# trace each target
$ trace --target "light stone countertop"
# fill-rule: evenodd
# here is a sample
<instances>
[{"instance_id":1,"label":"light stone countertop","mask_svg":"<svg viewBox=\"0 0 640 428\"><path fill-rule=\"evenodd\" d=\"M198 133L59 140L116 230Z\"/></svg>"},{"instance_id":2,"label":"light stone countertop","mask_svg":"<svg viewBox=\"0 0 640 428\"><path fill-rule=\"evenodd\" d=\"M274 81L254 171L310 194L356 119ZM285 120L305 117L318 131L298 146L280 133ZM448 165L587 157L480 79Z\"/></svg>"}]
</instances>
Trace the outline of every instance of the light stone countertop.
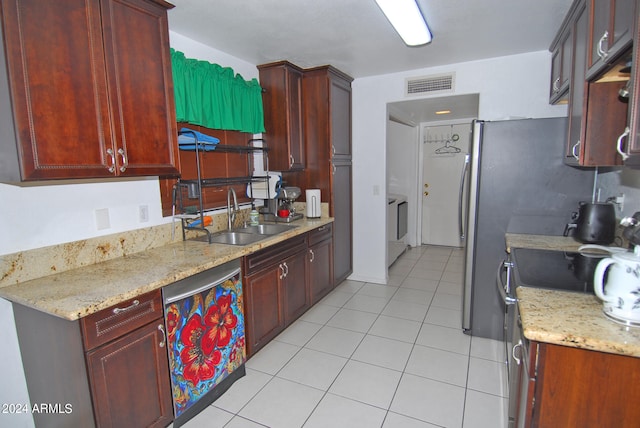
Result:
<instances>
[{"instance_id":1,"label":"light stone countertop","mask_svg":"<svg viewBox=\"0 0 640 428\"><path fill-rule=\"evenodd\" d=\"M506 233L505 236L506 250L510 253L512 248L524 248L552 250L577 251L580 246L584 245L582 242L576 241L573 237L555 236L536 235L522 234Z\"/></svg>"},{"instance_id":2,"label":"light stone countertop","mask_svg":"<svg viewBox=\"0 0 640 428\"><path fill-rule=\"evenodd\" d=\"M516 291L521 318L525 337L531 340L572 347L616 354L640 357L640 327L628 327L606 318L602 311L602 304L595 295L522 287L518 287Z\"/></svg>"},{"instance_id":3,"label":"light stone countertop","mask_svg":"<svg viewBox=\"0 0 640 428\"><path fill-rule=\"evenodd\" d=\"M640 357L640 327L628 327L610 320L602 313L602 303L595 295L525 287L517 287L516 292L525 337L531 340L572 347L616 354ZM565 251L577 251L582 244L570 237L509 234L504 235L508 252L513 248L526 248Z\"/></svg>"},{"instance_id":4,"label":"light stone countertop","mask_svg":"<svg viewBox=\"0 0 640 428\"><path fill-rule=\"evenodd\" d=\"M305 219L290 223L296 228L245 246L221 245L192 240L172 242L166 245L81 267L6 286L0 288L0 297L49 314L70 320L75 320L198 273L265 248L332 222L333 218Z\"/></svg>"}]
</instances>

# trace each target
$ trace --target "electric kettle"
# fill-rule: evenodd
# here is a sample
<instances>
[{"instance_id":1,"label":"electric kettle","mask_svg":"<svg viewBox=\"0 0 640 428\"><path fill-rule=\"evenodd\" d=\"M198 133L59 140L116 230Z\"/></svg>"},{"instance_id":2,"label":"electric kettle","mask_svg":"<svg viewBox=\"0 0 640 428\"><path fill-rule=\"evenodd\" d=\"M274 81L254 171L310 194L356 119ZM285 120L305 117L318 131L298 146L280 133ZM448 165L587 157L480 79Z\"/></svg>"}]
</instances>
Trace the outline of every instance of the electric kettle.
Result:
<instances>
[{"instance_id":1,"label":"electric kettle","mask_svg":"<svg viewBox=\"0 0 640 428\"><path fill-rule=\"evenodd\" d=\"M603 311L606 316L625 325L635 325L640 326L640 246L636 245L633 252L616 253L600 261L596 267L594 275L594 291L597 297L603 301ZM607 273L606 284L605 283L605 273Z\"/></svg>"}]
</instances>

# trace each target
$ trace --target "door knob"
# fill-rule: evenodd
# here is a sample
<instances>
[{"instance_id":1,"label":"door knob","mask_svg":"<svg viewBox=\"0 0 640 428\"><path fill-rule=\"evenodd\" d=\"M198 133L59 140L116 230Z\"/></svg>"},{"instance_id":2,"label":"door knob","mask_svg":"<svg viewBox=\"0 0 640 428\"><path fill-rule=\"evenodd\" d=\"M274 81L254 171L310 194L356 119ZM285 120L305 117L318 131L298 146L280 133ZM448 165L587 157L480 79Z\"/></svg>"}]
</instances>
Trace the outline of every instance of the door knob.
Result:
<instances>
[{"instance_id":1,"label":"door knob","mask_svg":"<svg viewBox=\"0 0 640 428\"><path fill-rule=\"evenodd\" d=\"M424 193L424 196L428 196L429 194L428 190L427 192L426 190Z\"/></svg>"},{"instance_id":2,"label":"door knob","mask_svg":"<svg viewBox=\"0 0 640 428\"><path fill-rule=\"evenodd\" d=\"M429 186L426 182L424 185L425 188L428 188Z\"/></svg>"}]
</instances>

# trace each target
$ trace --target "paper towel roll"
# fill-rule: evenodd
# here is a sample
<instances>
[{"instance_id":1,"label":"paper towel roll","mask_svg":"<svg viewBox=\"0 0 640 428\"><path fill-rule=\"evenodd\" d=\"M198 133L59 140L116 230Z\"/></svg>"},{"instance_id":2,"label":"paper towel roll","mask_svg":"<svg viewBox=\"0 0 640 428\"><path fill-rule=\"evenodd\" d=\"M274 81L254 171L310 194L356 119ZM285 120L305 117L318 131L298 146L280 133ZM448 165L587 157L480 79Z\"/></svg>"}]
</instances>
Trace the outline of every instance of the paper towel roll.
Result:
<instances>
[{"instance_id":1,"label":"paper towel roll","mask_svg":"<svg viewBox=\"0 0 640 428\"><path fill-rule=\"evenodd\" d=\"M281 177L280 173L274 172L269 172L269 184L265 181L260 181L252 183L247 185L247 189L246 191L247 197L257 199L275 199L280 191Z\"/></svg>"},{"instance_id":2,"label":"paper towel roll","mask_svg":"<svg viewBox=\"0 0 640 428\"><path fill-rule=\"evenodd\" d=\"M320 189L306 189L306 217L311 218L321 218L321 196Z\"/></svg>"}]
</instances>

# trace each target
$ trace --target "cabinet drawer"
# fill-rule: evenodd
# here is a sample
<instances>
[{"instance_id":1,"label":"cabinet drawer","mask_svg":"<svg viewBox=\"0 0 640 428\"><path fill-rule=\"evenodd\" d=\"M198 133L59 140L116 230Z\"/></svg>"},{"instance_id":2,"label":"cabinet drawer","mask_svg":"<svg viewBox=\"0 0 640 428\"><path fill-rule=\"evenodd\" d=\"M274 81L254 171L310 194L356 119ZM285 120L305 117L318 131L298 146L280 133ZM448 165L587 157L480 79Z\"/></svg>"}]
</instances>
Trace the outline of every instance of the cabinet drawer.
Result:
<instances>
[{"instance_id":1,"label":"cabinet drawer","mask_svg":"<svg viewBox=\"0 0 640 428\"><path fill-rule=\"evenodd\" d=\"M321 241L332 238L333 232L332 224L327 224L317 228L313 230L308 233L308 246L312 246Z\"/></svg>"},{"instance_id":2,"label":"cabinet drawer","mask_svg":"<svg viewBox=\"0 0 640 428\"><path fill-rule=\"evenodd\" d=\"M90 350L138 328L150 322L163 316L163 310L161 294L161 290L159 289L151 292L123 302L81 319L80 322L85 349Z\"/></svg>"},{"instance_id":3,"label":"cabinet drawer","mask_svg":"<svg viewBox=\"0 0 640 428\"><path fill-rule=\"evenodd\" d=\"M249 275L261 269L277 263L290 256L300 251L304 251L306 248L306 233L287 240L283 242L254 253L244 258L244 262L243 271L245 275Z\"/></svg>"}]
</instances>

